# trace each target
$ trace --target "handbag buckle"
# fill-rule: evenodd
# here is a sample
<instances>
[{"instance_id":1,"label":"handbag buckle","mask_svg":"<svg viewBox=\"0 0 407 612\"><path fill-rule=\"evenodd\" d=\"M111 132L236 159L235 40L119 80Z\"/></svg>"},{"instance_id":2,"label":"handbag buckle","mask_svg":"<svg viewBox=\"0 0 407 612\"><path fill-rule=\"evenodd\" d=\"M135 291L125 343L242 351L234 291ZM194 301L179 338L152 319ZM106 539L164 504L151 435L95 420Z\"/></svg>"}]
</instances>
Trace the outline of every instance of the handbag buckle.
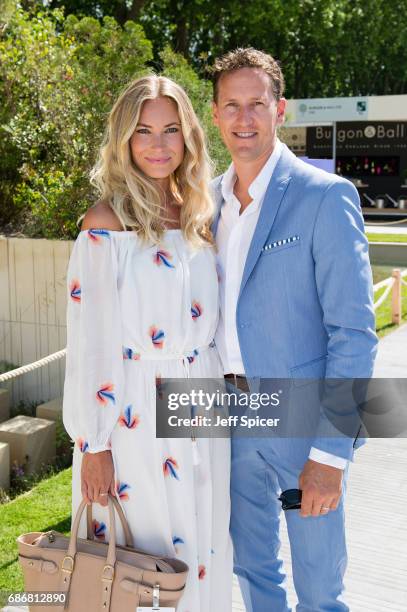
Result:
<instances>
[{"instance_id":1,"label":"handbag buckle","mask_svg":"<svg viewBox=\"0 0 407 612\"><path fill-rule=\"evenodd\" d=\"M62 562L61 569L63 571L72 574L74 569L74 558L73 558L69 556L65 556ZM70 567L66 567L65 564L68 560Z\"/></svg>"},{"instance_id":2,"label":"handbag buckle","mask_svg":"<svg viewBox=\"0 0 407 612\"><path fill-rule=\"evenodd\" d=\"M114 576L114 566L107 564L103 567L102 576L102 580L108 581L109 582L113 582ZM107 577L106 573L107 571L111 573Z\"/></svg>"}]
</instances>

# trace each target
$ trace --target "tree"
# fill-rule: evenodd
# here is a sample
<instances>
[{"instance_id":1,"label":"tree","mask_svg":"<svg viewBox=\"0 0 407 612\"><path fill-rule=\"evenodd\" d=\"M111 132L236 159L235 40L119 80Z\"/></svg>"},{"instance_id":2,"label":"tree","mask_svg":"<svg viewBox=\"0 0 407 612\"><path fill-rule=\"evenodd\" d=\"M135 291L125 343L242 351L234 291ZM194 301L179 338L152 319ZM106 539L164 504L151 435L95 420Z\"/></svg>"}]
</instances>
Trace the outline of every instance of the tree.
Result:
<instances>
[{"instance_id":1,"label":"tree","mask_svg":"<svg viewBox=\"0 0 407 612\"><path fill-rule=\"evenodd\" d=\"M57 9L49 13L39 12L33 16L21 10L15 12L0 40L0 78L3 113L2 135L5 149L14 151L14 187L12 195L12 205L24 215L23 223L26 233L48 237L73 237L76 231L76 220L94 199L89 183L88 173L94 162L101 142L107 114L119 92L129 80L146 72L152 56L151 46L139 24L128 20L122 29L112 17L105 17L102 24L91 16L79 19L72 14L65 20L62 12ZM9 193L1 183L2 195L8 203L6 212L10 212Z\"/></svg>"},{"instance_id":2,"label":"tree","mask_svg":"<svg viewBox=\"0 0 407 612\"><path fill-rule=\"evenodd\" d=\"M238 46L254 46L269 52L282 62L287 82L287 95L294 98L345 95L376 95L406 92L407 57L407 3L403 0L248 0L241 3L230 0L215 3L211 0L146 0L128 5L124 0L92 2L53 0L51 6L65 5L67 11L90 14L99 18L106 14L113 15L121 23L130 18L138 18L153 46L155 60L159 66L160 53L167 44L184 55L203 76L208 62L212 62L214 57Z\"/></svg>"},{"instance_id":3,"label":"tree","mask_svg":"<svg viewBox=\"0 0 407 612\"><path fill-rule=\"evenodd\" d=\"M104 17L102 22L92 17L79 18L71 13L66 19L60 9L28 13L18 9L8 20L0 40L0 130L2 134L0 150L4 155L0 177L0 222L3 227L11 221L28 235L52 238L74 238L77 232L76 220L96 198L89 181L89 172L95 161L102 141L107 116L120 91L131 80L151 71L152 47L139 24L129 20L122 27L111 16ZM224 168L228 158L211 119L211 88L209 82L202 80L182 56L165 47L161 53L160 60L164 73L185 87L210 139L211 153L219 170Z\"/></svg>"},{"instance_id":4,"label":"tree","mask_svg":"<svg viewBox=\"0 0 407 612\"><path fill-rule=\"evenodd\" d=\"M48 8L52 10L57 8L63 10L65 15L73 14L80 17L86 16L90 16L101 19L105 16L110 16L114 17L118 24L122 25L129 20L138 21L144 6L150 0L131 0L131 2L120 0L91 0L90 2L87 0L51 0L46 3ZM38 0L35 4L39 4Z\"/></svg>"}]
</instances>

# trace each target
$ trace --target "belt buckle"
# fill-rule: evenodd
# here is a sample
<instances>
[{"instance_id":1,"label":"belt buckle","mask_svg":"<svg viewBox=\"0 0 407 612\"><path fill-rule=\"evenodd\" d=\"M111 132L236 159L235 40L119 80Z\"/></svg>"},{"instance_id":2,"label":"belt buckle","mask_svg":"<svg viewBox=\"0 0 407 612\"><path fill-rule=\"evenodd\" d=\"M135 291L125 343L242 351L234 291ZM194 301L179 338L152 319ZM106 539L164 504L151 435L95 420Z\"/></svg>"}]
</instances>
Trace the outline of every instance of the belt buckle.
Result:
<instances>
[{"instance_id":1,"label":"belt buckle","mask_svg":"<svg viewBox=\"0 0 407 612\"><path fill-rule=\"evenodd\" d=\"M233 385L238 389L243 392L248 392L249 390L249 386L247 382L247 378L246 377L242 375L238 375L234 373L230 373L228 376L230 380L233 380Z\"/></svg>"}]
</instances>

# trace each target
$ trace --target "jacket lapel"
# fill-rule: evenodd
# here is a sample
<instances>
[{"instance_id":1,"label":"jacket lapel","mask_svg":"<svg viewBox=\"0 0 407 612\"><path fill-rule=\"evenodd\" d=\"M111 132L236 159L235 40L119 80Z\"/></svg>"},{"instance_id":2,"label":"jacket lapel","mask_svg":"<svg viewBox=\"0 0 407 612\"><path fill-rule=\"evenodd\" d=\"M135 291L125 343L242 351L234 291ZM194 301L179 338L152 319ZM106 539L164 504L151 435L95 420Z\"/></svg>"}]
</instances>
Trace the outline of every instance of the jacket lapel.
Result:
<instances>
[{"instance_id":1,"label":"jacket lapel","mask_svg":"<svg viewBox=\"0 0 407 612\"><path fill-rule=\"evenodd\" d=\"M239 295L239 299L250 275L260 255L261 251L274 223L279 208L291 178L290 172L293 161L297 159L284 144L283 149L279 160L274 171L263 201L259 217L250 246L245 265Z\"/></svg>"}]
</instances>

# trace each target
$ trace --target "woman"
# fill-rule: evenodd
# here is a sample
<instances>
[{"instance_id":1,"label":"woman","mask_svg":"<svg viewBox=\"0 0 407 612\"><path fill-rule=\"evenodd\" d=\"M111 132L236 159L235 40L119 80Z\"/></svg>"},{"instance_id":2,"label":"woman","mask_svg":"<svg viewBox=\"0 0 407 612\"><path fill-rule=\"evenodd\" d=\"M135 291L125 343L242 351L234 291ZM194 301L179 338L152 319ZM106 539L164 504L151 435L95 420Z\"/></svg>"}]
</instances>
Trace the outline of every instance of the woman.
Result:
<instances>
[{"instance_id":1,"label":"woman","mask_svg":"<svg viewBox=\"0 0 407 612\"><path fill-rule=\"evenodd\" d=\"M156 383L162 378L223 377L213 338L218 318L218 286L213 248L209 227L214 208L208 191L209 171L203 133L187 95L176 83L164 77L147 76L130 83L113 106L99 160L92 173L92 181L101 191L101 202L87 211L72 253L68 271L69 294L67 360L64 401L64 425L75 443L73 467L73 515L82 499L98 502L93 508L95 537L108 540L107 493L114 493L122 505L134 537L136 547L155 554L178 556L190 566L187 587L178 608L180 612L230 611L232 572L229 533L229 446L227 440L155 439L155 411ZM118 541L124 541L118 526Z\"/></svg>"}]
</instances>

